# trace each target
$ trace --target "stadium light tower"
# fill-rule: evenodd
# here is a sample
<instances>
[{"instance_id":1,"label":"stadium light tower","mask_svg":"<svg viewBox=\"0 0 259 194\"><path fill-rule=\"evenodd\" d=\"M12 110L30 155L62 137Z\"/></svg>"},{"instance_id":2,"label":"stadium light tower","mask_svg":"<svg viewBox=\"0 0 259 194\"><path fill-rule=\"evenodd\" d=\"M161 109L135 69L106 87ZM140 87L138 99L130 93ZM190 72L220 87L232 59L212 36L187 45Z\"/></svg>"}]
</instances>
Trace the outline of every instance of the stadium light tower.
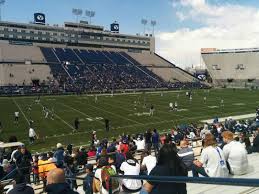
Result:
<instances>
[{"instance_id":1,"label":"stadium light tower","mask_svg":"<svg viewBox=\"0 0 259 194\"><path fill-rule=\"evenodd\" d=\"M95 15L95 11L86 10L85 13L86 16L89 17L89 22L91 25L91 21L92 19Z\"/></svg>"},{"instance_id":2,"label":"stadium light tower","mask_svg":"<svg viewBox=\"0 0 259 194\"><path fill-rule=\"evenodd\" d=\"M146 26L148 22L146 19L142 19L141 22L141 23L144 27L144 36L145 34Z\"/></svg>"},{"instance_id":3,"label":"stadium light tower","mask_svg":"<svg viewBox=\"0 0 259 194\"><path fill-rule=\"evenodd\" d=\"M2 6L4 5L5 1L6 0L0 0L0 21L2 21Z\"/></svg>"},{"instance_id":4,"label":"stadium light tower","mask_svg":"<svg viewBox=\"0 0 259 194\"><path fill-rule=\"evenodd\" d=\"M153 37L154 35L154 29L157 24L158 23L154 20L151 20L152 32Z\"/></svg>"},{"instance_id":5,"label":"stadium light tower","mask_svg":"<svg viewBox=\"0 0 259 194\"><path fill-rule=\"evenodd\" d=\"M76 23L78 23L78 19L80 15L81 16L83 12L82 9L78 9L74 8L72 10L73 15L77 16L76 17Z\"/></svg>"}]
</instances>

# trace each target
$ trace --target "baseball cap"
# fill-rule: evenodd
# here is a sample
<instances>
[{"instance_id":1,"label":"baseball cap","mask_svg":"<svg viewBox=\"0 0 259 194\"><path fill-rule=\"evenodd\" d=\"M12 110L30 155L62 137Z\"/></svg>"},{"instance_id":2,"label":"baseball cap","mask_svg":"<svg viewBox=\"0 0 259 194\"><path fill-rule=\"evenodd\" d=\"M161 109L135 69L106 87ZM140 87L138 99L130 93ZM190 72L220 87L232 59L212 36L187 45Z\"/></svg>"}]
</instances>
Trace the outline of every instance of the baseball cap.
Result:
<instances>
[{"instance_id":1,"label":"baseball cap","mask_svg":"<svg viewBox=\"0 0 259 194\"><path fill-rule=\"evenodd\" d=\"M87 164L85 167L85 169L90 169L88 170L93 171L93 165L91 164Z\"/></svg>"},{"instance_id":2,"label":"baseball cap","mask_svg":"<svg viewBox=\"0 0 259 194\"><path fill-rule=\"evenodd\" d=\"M57 148L62 148L64 146L60 143L57 143Z\"/></svg>"}]
</instances>

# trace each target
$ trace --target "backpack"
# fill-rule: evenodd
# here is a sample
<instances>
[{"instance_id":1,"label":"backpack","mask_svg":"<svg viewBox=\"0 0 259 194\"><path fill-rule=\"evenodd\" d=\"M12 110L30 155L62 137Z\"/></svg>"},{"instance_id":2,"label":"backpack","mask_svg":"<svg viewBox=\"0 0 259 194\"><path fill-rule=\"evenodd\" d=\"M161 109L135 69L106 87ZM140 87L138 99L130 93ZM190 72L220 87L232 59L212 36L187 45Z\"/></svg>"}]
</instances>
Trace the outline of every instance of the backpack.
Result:
<instances>
[{"instance_id":1,"label":"backpack","mask_svg":"<svg viewBox=\"0 0 259 194\"><path fill-rule=\"evenodd\" d=\"M110 176L116 175L116 171L110 166L106 166L102 168L101 177L102 185L105 190L109 191L110 187L109 183L110 179ZM112 179L111 184L111 189L114 190L118 188L119 188L119 183L117 179Z\"/></svg>"}]
</instances>

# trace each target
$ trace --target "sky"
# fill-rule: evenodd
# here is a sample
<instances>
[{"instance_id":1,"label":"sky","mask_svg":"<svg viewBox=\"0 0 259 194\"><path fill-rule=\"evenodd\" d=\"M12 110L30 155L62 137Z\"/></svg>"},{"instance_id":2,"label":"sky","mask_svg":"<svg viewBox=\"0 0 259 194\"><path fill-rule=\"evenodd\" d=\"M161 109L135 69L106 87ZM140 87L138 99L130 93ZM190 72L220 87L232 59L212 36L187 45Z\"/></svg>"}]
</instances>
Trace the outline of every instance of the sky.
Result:
<instances>
[{"instance_id":1,"label":"sky","mask_svg":"<svg viewBox=\"0 0 259 194\"><path fill-rule=\"evenodd\" d=\"M33 13L38 12L46 13L46 22L50 24L57 24L62 25L64 21L76 21L76 17L72 13L72 8L79 8L83 10L92 10L96 12L95 16L92 20L93 24L104 26L107 30L112 22L117 21L120 25L120 32L129 34L144 33L144 28L141 23L141 19L147 19L149 22L146 28L146 33L153 31L149 21L154 20L158 23L155 28L156 46L156 52L177 65L183 68L191 66L198 66L203 63L200 56L200 48L240 48L259 47L259 0L6 0L1 9L2 20L6 21L21 22L27 23L33 20ZM88 20L88 17L81 17L82 20Z\"/></svg>"}]
</instances>

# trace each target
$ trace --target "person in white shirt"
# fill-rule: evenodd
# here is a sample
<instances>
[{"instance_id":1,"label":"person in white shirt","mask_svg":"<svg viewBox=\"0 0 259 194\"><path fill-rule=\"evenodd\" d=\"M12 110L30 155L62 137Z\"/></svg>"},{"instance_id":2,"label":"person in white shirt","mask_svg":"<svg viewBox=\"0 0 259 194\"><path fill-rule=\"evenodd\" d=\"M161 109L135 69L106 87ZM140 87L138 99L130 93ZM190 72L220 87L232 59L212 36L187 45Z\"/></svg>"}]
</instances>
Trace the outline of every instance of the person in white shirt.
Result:
<instances>
[{"instance_id":1,"label":"person in white shirt","mask_svg":"<svg viewBox=\"0 0 259 194\"><path fill-rule=\"evenodd\" d=\"M127 152L126 155L126 161L125 161L121 164L120 171L125 175L139 175L140 173L140 166L137 161L132 155L130 152ZM140 191L142 187L142 183L141 180L127 179L122 179L122 187L123 191L130 192L136 192Z\"/></svg>"},{"instance_id":2,"label":"person in white shirt","mask_svg":"<svg viewBox=\"0 0 259 194\"><path fill-rule=\"evenodd\" d=\"M143 159L141 165L141 170L147 170L147 175L149 175L152 169L156 166L157 160L155 156L152 156L150 150L145 150L143 153L144 158Z\"/></svg>"},{"instance_id":3,"label":"person in white shirt","mask_svg":"<svg viewBox=\"0 0 259 194\"><path fill-rule=\"evenodd\" d=\"M215 138L212 134L207 134L205 135L204 144L204 149L202 150L200 162L199 160L196 160L192 163L194 163L192 171L194 177L198 177L199 175L200 174L206 177L227 177L228 175L228 171L224 155L222 150L217 146Z\"/></svg>"},{"instance_id":4,"label":"person in white shirt","mask_svg":"<svg viewBox=\"0 0 259 194\"><path fill-rule=\"evenodd\" d=\"M189 135L187 135L188 138L192 140L192 139L196 138L196 136L194 132L192 130Z\"/></svg>"},{"instance_id":5,"label":"person in white shirt","mask_svg":"<svg viewBox=\"0 0 259 194\"><path fill-rule=\"evenodd\" d=\"M241 143L234 140L234 135L233 133L229 131L226 131L222 133L223 140L226 144L223 148L223 153L228 164L228 167L231 174L236 175L241 175L246 174L248 169L248 165L247 152L245 148Z\"/></svg>"},{"instance_id":6,"label":"person in white shirt","mask_svg":"<svg viewBox=\"0 0 259 194\"><path fill-rule=\"evenodd\" d=\"M203 140L205 137L205 135L210 133L210 130L208 128L208 124L206 124L208 123L204 124L204 128L202 129L200 133L200 136Z\"/></svg>"},{"instance_id":7,"label":"person in white shirt","mask_svg":"<svg viewBox=\"0 0 259 194\"><path fill-rule=\"evenodd\" d=\"M29 129L29 138L30 144L33 144L35 140L37 135L36 134L35 130L31 127Z\"/></svg>"},{"instance_id":8,"label":"person in white shirt","mask_svg":"<svg viewBox=\"0 0 259 194\"><path fill-rule=\"evenodd\" d=\"M137 151L140 151L145 149L145 139L144 141L143 136L142 138L141 136L136 139L138 140L134 140L136 144L137 148Z\"/></svg>"}]
</instances>

